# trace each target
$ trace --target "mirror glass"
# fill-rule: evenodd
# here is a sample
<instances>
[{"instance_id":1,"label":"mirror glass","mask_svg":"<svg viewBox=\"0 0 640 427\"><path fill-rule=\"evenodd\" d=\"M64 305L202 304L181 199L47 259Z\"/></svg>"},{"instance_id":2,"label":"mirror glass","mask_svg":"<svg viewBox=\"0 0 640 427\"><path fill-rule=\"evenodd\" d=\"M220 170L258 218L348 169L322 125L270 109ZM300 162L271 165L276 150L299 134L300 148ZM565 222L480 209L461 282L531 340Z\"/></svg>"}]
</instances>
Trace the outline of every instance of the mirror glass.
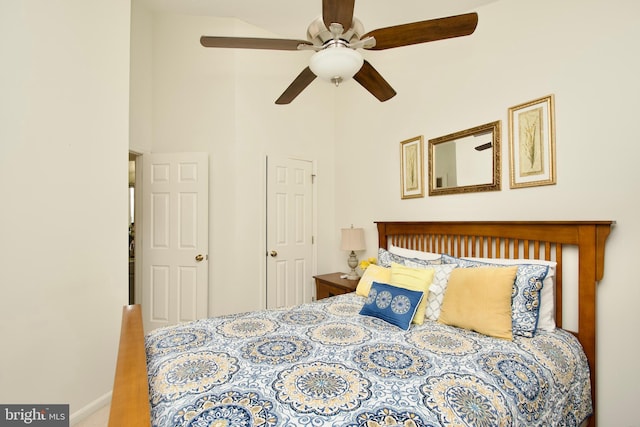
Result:
<instances>
[{"instance_id":1,"label":"mirror glass","mask_svg":"<svg viewBox=\"0 0 640 427\"><path fill-rule=\"evenodd\" d=\"M500 120L469 129L429 140L429 195L435 195L500 190L501 177L500 172Z\"/></svg>"}]
</instances>

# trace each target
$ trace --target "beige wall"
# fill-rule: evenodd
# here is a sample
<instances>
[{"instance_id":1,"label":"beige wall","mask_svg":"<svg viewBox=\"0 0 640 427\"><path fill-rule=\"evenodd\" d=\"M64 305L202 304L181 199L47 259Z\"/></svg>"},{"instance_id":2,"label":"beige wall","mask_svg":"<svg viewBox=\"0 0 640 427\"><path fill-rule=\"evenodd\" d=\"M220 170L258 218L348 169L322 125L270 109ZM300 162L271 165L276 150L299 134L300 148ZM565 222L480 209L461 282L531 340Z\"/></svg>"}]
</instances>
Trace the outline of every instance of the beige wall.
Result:
<instances>
[{"instance_id":1,"label":"beige wall","mask_svg":"<svg viewBox=\"0 0 640 427\"><path fill-rule=\"evenodd\" d=\"M69 403L73 420L108 402L113 379L121 306L127 302L127 177L130 7L128 0L65 0L51 1L22 0L0 2L0 180L0 336L2 340L0 355L0 403Z\"/></svg>"}]
</instances>

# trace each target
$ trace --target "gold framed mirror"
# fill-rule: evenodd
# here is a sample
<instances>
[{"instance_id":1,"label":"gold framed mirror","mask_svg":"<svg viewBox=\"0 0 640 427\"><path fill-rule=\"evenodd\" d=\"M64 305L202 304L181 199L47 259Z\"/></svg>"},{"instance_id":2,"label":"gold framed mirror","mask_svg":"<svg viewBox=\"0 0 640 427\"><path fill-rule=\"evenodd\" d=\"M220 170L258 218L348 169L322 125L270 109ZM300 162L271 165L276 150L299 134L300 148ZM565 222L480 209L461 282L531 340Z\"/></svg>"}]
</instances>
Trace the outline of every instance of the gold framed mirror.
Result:
<instances>
[{"instance_id":1,"label":"gold framed mirror","mask_svg":"<svg viewBox=\"0 0 640 427\"><path fill-rule=\"evenodd\" d=\"M500 120L429 140L429 157L428 168L429 196L438 195L490 191L499 191L501 187L501 141Z\"/></svg>"}]
</instances>

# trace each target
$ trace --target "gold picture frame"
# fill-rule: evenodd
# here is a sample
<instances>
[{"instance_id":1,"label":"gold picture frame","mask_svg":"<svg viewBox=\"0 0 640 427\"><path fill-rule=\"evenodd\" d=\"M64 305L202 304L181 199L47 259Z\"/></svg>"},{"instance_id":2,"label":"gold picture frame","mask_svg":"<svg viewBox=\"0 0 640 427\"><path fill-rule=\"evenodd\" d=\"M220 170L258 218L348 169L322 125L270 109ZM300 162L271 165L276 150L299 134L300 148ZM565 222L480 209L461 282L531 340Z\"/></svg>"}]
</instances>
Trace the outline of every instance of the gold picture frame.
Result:
<instances>
[{"instance_id":1,"label":"gold picture frame","mask_svg":"<svg viewBox=\"0 0 640 427\"><path fill-rule=\"evenodd\" d=\"M401 199L419 198L424 197L424 151L423 147L424 143L423 135L405 140L400 142L400 159Z\"/></svg>"},{"instance_id":2,"label":"gold picture frame","mask_svg":"<svg viewBox=\"0 0 640 427\"><path fill-rule=\"evenodd\" d=\"M509 131L510 171L510 188L521 188L556 184L554 94L547 96L509 108Z\"/></svg>"}]
</instances>

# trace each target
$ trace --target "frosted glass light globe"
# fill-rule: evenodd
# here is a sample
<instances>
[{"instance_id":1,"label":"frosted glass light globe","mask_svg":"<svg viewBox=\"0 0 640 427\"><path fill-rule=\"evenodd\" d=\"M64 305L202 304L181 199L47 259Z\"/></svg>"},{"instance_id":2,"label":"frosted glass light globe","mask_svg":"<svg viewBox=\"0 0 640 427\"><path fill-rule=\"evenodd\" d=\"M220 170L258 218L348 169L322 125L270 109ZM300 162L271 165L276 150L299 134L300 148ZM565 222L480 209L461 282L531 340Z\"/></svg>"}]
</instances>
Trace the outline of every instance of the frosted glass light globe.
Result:
<instances>
[{"instance_id":1,"label":"frosted glass light globe","mask_svg":"<svg viewBox=\"0 0 640 427\"><path fill-rule=\"evenodd\" d=\"M312 72L321 79L335 83L336 85L343 81L350 79L359 71L362 66L364 61L361 54L355 50L347 47L335 46L337 47L328 47L321 51L315 53L311 58L309 66Z\"/></svg>"}]
</instances>

